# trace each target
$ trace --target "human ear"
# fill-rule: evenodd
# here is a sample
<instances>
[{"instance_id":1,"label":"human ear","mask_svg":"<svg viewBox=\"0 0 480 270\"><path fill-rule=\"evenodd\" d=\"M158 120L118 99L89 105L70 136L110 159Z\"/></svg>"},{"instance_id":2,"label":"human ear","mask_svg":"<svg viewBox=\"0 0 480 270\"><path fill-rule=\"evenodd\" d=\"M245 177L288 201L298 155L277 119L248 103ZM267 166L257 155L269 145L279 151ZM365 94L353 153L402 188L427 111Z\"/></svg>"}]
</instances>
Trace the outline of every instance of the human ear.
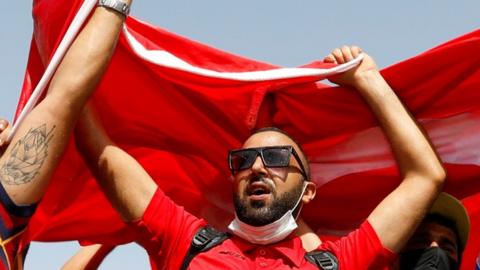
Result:
<instances>
[{"instance_id":1,"label":"human ear","mask_svg":"<svg viewBox=\"0 0 480 270\"><path fill-rule=\"evenodd\" d=\"M309 203L312 199L313 200L316 194L316 188L317 190L316 184L310 181L308 181L307 180L306 185L305 191L302 197L302 202L305 204Z\"/></svg>"}]
</instances>

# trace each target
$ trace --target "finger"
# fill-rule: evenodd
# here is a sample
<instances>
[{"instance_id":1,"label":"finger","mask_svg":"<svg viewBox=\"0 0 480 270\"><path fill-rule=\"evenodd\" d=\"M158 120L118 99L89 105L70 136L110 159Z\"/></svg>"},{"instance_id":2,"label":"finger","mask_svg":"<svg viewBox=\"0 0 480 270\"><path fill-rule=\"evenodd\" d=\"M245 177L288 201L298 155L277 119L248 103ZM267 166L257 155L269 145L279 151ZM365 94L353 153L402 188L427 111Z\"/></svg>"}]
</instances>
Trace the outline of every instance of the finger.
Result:
<instances>
[{"instance_id":1,"label":"finger","mask_svg":"<svg viewBox=\"0 0 480 270\"><path fill-rule=\"evenodd\" d=\"M0 157L1 157L7 148L9 144L6 140L6 137L0 136Z\"/></svg>"},{"instance_id":2,"label":"finger","mask_svg":"<svg viewBox=\"0 0 480 270\"><path fill-rule=\"evenodd\" d=\"M3 134L0 134L0 149L3 148L4 144L5 144L6 138L5 134L1 133Z\"/></svg>"},{"instance_id":3,"label":"finger","mask_svg":"<svg viewBox=\"0 0 480 270\"><path fill-rule=\"evenodd\" d=\"M355 58L357 58L362 52L361 48L357 46L352 46L351 48L352 56Z\"/></svg>"},{"instance_id":4,"label":"finger","mask_svg":"<svg viewBox=\"0 0 480 270\"><path fill-rule=\"evenodd\" d=\"M8 139L11 128L11 126L7 126L0 134L0 147L2 147L8 145L9 142Z\"/></svg>"},{"instance_id":5,"label":"finger","mask_svg":"<svg viewBox=\"0 0 480 270\"><path fill-rule=\"evenodd\" d=\"M4 119L0 119L0 147L2 147L4 145L7 138L7 133L9 133L5 130L8 128L8 121L7 121Z\"/></svg>"},{"instance_id":6,"label":"finger","mask_svg":"<svg viewBox=\"0 0 480 270\"><path fill-rule=\"evenodd\" d=\"M331 54L328 55L324 58L324 62L331 63L336 63L336 61L335 57Z\"/></svg>"},{"instance_id":7,"label":"finger","mask_svg":"<svg viewBox=\"0 0 480 270\"><path fill-rule=\"evenodd\" d=\"M6 149L6 146L2 145L0 145L0 158L2 156Z\"/></svg>"},{"instance_id":8,"label":"finger","mask_svg":"<svg viewBox=\"0 0 480 270\"><path fill-rule=\"evenodd\" d=\"M338 48L337 48L332 51L332 54L335 58L337 63L342 64L346 61L344 60L343 56L342 51Z\"/></svg>"},{"instance_id":9,"label":"finger","mask_svg":"<svg viewBox=\"0 0 480 270\"><path fill-rule=\"evenodd\" d=\"M4 131L9 125L8 121L4 119L0 119L0 132Z\"/></svg>"},{"instance_id":10,"label":"finger","mask_svg":"<svg viewBox=\"0 0 480 270\"><path fill-rule=\"evenodd\" d=\"M349 46L342 46L341 50L343 55L344 60L347 62L353 60L353 58L351 50Z\"/></svg>"}]
</instances>

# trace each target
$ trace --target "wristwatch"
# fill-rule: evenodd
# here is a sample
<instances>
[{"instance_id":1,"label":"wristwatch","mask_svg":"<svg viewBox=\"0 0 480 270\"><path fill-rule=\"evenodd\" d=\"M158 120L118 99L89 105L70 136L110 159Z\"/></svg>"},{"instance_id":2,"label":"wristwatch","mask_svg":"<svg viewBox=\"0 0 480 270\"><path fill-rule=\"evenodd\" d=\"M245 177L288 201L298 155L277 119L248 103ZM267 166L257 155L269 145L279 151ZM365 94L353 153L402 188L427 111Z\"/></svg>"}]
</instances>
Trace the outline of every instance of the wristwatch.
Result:
<instances>
[{"instance_id":1,"label":"wristwatch","mask_svg":"<svg viewBox=\"0 0 480 270\"><path fill-rule=\"evenodd\" d=\"M122 14L126 16L128 16L128 15L130 11L130 6L127 4L119 0L99 0L97 6L101 6L112 10Z\"/></svg>"}]
</instances>

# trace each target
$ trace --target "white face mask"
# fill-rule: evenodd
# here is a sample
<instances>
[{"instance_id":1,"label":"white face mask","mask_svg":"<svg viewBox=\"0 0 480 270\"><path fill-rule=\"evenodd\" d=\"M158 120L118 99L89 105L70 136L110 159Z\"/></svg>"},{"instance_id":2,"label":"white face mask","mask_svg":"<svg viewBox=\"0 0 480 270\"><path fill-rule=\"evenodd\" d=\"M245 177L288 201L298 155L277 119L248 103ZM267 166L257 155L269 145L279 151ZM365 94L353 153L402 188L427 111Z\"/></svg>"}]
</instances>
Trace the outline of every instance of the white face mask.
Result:
<instances>
[{"instance_id":1,"label":"white face mask","mask_svg":"<svg viewBox=\"0 0 480 270\"><path fill-rule=\"evenodd\" d=\"M293 216L293 210L296 209L302 198L307 186L305 182L304 184L303 190L293 209L288 210L282 217L272 223L261 226L254 226L247 224L243 222L238 218L236 214L234 220L229 224L228 228L232 233L250 242L255 244L266 245L278 242L284 239L294 231L298 227L295 219Z\"/></svg>"}]
</instances>

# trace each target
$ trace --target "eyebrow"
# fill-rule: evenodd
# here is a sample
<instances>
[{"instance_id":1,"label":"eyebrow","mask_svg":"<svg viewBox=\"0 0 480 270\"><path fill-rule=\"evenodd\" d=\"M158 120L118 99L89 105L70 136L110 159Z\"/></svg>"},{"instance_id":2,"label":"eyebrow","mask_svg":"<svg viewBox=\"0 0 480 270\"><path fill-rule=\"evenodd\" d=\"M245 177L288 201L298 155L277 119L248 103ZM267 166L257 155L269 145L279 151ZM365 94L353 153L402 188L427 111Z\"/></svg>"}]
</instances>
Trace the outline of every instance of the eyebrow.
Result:
<instances>
[{"instance_id":1,"label":"eyebrow","mask_svg":"<svg viewBox=\"0 0 480 270\"><path fill-rule=\"evenodd\" d=\"M415 236L413 243L417 243L428 242L432 241L430 237L430 235L428 231L422 231ZM438 241L440 246L445 245L449 245L453 246L457 251L458 249L458 245L456 240L451 239L451 237L447 236L442 236Z\"/></svg>"},{"instance_id":2,"label":"eyebrow","mask_svg":"<svg viewBox=\"0 0 480 270\"><path fill-rule=\"evenodd\" d=\"M456 241L454 241L451 239L447 237L443 237L445 238L440 239L440 244L447 244L451 245L457 249L458 247Z\"/></svg>"}]
</instances>

